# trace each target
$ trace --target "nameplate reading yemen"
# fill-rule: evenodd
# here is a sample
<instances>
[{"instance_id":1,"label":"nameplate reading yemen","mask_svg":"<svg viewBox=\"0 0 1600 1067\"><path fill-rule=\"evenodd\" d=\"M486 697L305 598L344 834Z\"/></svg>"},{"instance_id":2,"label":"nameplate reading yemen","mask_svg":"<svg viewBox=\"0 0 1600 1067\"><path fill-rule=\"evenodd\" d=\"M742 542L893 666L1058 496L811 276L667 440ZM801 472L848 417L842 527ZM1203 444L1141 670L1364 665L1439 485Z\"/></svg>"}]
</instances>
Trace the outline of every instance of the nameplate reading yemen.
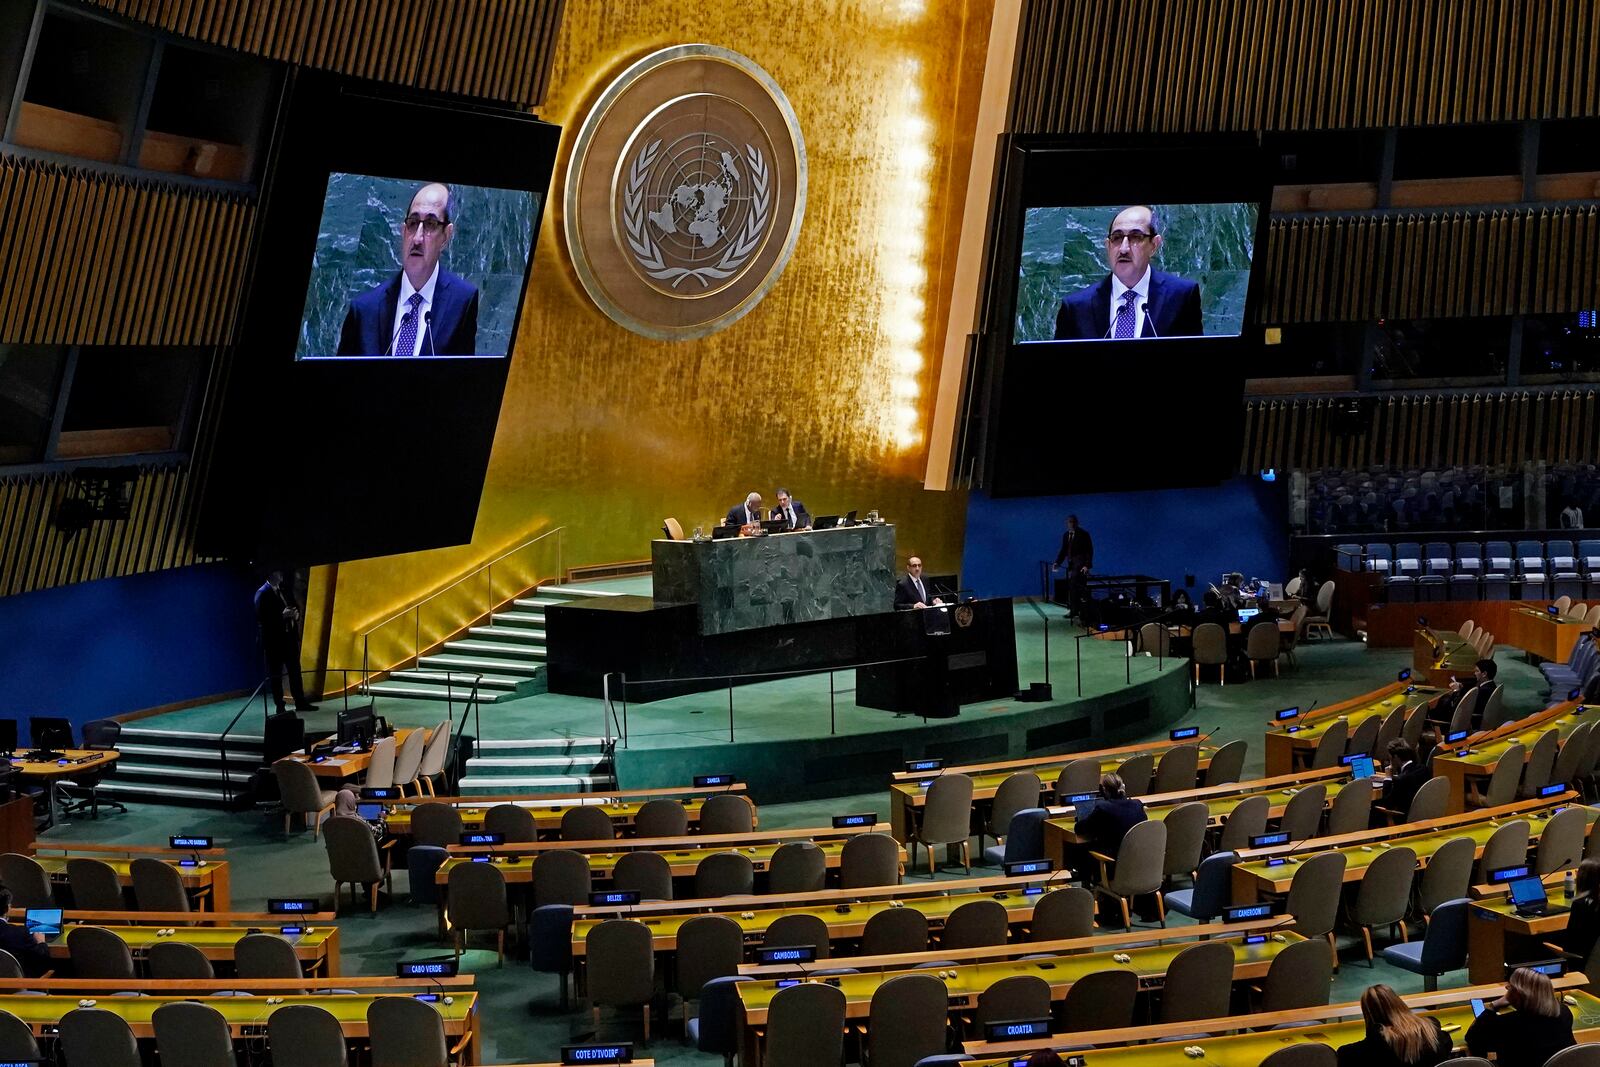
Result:
<instances>
[{"instance_id":1,"label":"nameplate reading yemen","mask_svg":"<svg viewBox=\"0 0 1600 1067\"><path fill-rule=\"evenodd\" d=\"M776 285L797 241L805 206L807 164L798 121L786 96L769 74L748 58L717 46L689 43L657 51L628 67L604 90L580 128L566 176L564 225L575 271L595 304L617 323L657 340L704 337L743 317Z\"/></svg>"}]
</instances>

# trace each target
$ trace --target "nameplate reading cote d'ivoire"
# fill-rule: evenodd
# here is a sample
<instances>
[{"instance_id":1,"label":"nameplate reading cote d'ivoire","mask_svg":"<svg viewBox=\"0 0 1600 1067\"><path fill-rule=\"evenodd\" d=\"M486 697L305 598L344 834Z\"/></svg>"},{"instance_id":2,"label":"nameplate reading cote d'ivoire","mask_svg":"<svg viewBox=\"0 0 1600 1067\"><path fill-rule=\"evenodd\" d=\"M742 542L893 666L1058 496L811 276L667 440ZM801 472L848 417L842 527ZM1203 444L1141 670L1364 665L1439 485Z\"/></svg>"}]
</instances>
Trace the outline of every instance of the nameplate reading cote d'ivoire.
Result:
<instances>
[{"instance_id":1,"label":"nameplate reading cote d'ivoire","mask_svg":"<svg viewBox=\"0 0 1600 1067\"><path fill-rule=\"evenodd\" d=\"M707 336L744 316L773 287L788 261L799 234L805 205L806 155L796 116L787 98L770 75L746 57L715 46L693 43L660 50L627 67L602 93L580 128L566 178L564 224L575 269L590 297L614 321L642 335L660 340Z\"/></svg>"}]
</instances>

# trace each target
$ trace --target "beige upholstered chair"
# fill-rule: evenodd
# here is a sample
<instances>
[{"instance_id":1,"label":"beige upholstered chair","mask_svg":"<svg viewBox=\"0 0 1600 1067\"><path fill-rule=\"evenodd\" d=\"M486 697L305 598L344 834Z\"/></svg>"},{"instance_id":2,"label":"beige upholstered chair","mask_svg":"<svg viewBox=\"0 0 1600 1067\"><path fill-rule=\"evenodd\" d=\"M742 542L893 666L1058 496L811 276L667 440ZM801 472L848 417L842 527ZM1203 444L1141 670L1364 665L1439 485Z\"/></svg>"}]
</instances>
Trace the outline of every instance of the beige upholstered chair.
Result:
<instances>
[{"instance_id":1,"label":"beige upholstered chair","mask_svg":"<svg viewBox=\"0 0 1600 1067\"><path fill-rule=\"evenodd\" d=\"M684 531L680 522L674 517L668 516L663 521L663 530L667 538L671 540L680 541L685 539Z\"/></svg>"},{"instance_id":2,"label":"beige upholstered chair","mask_svg":"<svg viewBox=\"0 0 1600 1067\"><path fill-rule=\"evenodd\" d=\"M1205 666L1218 666L1219 684L1225 685L1226 664L1228 656L1227 649L1227 630L1218 623L1204 623L1194 628L1192 633L1193 657L1195 682L1198 686L1200 679L1200 667Z\"/></svg>"},{"instance_id":3,"label":"beige upholstered chair","mask_svg":"<svg viewBox=\"0 0 1600 1067\"><path fill-rule=\"evenodd\" d=\"M278 785L284 813L284 834L289 834L293 815L300 814L312 830L314 839L317 837L322 819L332 811L336 795L335 791L322 789L315 775L307 765L296 760L282 759L272 764L272 770Z\"/></svg>"}]
</instances>

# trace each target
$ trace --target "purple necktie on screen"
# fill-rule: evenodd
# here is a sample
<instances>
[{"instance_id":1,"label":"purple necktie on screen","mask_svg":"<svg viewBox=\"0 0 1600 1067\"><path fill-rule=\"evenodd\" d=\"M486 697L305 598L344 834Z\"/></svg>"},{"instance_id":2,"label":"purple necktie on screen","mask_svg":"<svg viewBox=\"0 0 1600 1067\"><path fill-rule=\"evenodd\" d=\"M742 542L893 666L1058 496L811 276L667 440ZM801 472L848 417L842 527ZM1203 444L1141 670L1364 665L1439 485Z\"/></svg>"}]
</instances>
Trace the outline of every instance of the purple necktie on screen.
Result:
<instances>
[{"instance_id":1,"label":"purple necktie on screen","mask_svg":"<svg viewBox=\"0 0 1600 1067\"><path fill-rule=\"evenodd\" d=\"M402 321L394 352L396 356L413 357L418 330L418 309L423 300L422 294L413 292L408 301L409 309Z\"/></svg>"},{"instance_id":2,"label":"purple necktie on screen","mask_svg":"<svg viewBox=\"0 0 1600 1067\"><path fill-rule=\"evenodd\" d=\"M1138 295L1136 291L1130 289L1125 291L1122 297L1123 302L1117 313L1113 335L1114 339L1128 339L1134 337L1135 314L1135 302Z\"/></svg>"}]
</instances>

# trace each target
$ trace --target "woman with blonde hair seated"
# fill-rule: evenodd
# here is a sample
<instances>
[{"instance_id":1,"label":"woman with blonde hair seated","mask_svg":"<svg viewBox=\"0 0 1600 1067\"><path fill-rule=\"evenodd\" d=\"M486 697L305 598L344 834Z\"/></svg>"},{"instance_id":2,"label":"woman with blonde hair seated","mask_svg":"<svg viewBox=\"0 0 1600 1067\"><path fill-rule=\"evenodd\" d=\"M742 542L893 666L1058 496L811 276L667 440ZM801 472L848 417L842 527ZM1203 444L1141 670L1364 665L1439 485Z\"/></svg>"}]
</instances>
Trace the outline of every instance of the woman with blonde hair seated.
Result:
<instances>
[{"instance_id":1,"label":"woman with blonde hair seated","mask_svg":"<svg viewBox=\"0 0 1600 1067\"><path fill-rule=\"evenodd\" d=\"M1361 1041L1343 1045L1337 1051L1339 1067L1432 1067L1451 1056L1451 1042L1435 1019L1415 1014L1391 987L1379 983L1366 989L1360 1000L1367 1033Z\"/></svg>"},{"instance_id":2,"label":"woman with blonde hair seated","mask_svg":"<svg viewBox=\"0 0 1600 1067\"><path fill-rule=\"evenodd\" d=\"M1472 1055L1484 1057L1494 1053L1498 1067L1540 1067L1557 1052L1575 1044L1572 1015L1546 975L1526 968L1517 968L1509 976L1505 995L1488 1005L1468 1030L1465 1040Z\"/></svg>"}]
</instances>

